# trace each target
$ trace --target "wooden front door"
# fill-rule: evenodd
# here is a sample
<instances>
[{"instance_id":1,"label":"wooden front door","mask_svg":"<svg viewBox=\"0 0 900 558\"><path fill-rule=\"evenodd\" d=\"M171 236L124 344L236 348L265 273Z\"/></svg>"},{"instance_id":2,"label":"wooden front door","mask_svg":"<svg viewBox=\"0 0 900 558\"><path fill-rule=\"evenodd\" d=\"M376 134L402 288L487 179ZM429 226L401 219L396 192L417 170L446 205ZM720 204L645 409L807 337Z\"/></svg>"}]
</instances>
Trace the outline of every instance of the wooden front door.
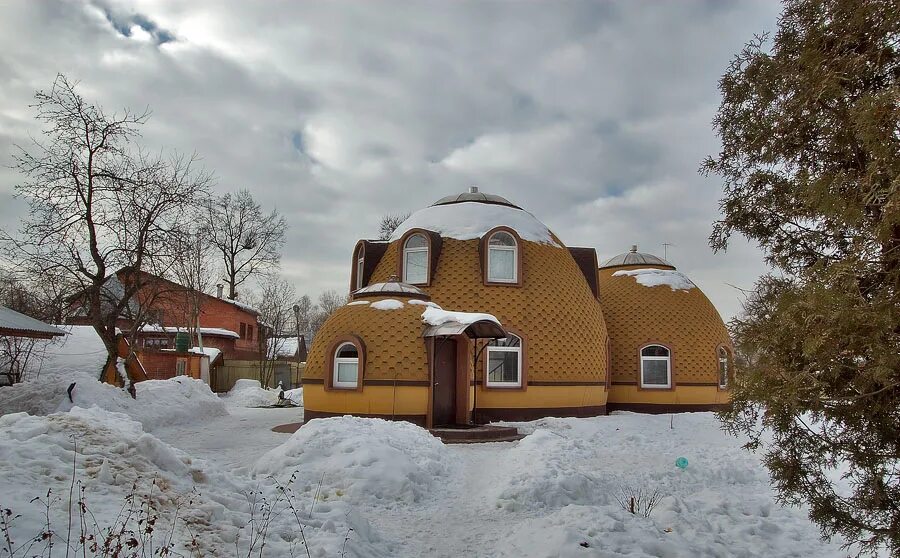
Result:
<instances>
[{"instance_id":1,"label":"wooden front door","mask_svg":"<svg viewBox=\"0 0 900 558\"><path fill-rule=\"evenodd\" d=\"M434 345L433 412L433 426L453 425L456 421L457 364L456 360L457 352L456 340L447 338L437 338Z\"/></svg>"}]
</instances>

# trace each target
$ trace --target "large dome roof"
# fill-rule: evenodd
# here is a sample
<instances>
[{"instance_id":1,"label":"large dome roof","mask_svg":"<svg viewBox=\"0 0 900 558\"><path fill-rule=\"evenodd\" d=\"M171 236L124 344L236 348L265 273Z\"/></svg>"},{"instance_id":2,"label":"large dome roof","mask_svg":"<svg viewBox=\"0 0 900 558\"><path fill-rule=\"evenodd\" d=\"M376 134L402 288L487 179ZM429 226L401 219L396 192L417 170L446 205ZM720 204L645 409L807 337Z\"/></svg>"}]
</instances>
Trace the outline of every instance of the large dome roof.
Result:
<instances>
[{"instance_id":1,"label":"large dome roof","mask_svg":"<svg viewBox=\"0 0 900 558\"><path fill-rule=\"evenodd\" d=\"M637 245L633 245L629 252L620 254L609 259L600 266L601 269L606 268L623 266L640 265L663 266L675 269L675 266L666 260L652 254L637 252Z\"/></svg>"},{"instance_id":2,"label":"large dome roof","mask_svg":"<svg viewBox=\"0 0 900 558\"><path fill-rule=\"evenodd\" d=\"M443 197L433 204L433 206L446 205L463 202L476 202L480 203L504 205L520 209L520 207L513 204L508 200L498 195L479 192L477 187L470 187L469 191L464 193L451 195Z\"/></svg>"},{"instance_id":3,"label":"large dome roof","mask_svg":"<svg viewBox=\"0 0 900 558\"><path fill-rule=\"evenodd\" d=\"M434 204L415 212L396 228L389 240L396 241L411 229L422 229L435 232L446 238L461 240L479 239L487 232L499 226L505 226L513 229L524 240L557 246L562 245L550 230L532 214L501 197L476 191L445 197Z\"/></svg>"}]
</instances>

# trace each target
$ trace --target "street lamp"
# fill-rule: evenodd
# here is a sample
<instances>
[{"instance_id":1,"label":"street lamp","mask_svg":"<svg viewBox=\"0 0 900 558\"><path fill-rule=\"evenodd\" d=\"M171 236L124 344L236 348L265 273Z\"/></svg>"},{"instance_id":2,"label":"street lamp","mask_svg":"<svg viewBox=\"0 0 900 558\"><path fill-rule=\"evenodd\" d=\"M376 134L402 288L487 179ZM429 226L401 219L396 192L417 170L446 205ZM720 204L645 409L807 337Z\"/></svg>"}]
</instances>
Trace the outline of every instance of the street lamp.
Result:
<instances>
[{"instance_id":1,"label":"street lamp","mask_svg":"<svg viewBox=\"0 0 900 558\"><path fill-rule=\"evenodd\" d=\"M300 344L300 308L299 304L294 304L293 309L295 317L295 324L297 336L296 337L296 346L295 355L297 363L298 378L298 382L302 385L302 379L300 376L300 350L299 352Z\"/></svg>"}]
</instances>

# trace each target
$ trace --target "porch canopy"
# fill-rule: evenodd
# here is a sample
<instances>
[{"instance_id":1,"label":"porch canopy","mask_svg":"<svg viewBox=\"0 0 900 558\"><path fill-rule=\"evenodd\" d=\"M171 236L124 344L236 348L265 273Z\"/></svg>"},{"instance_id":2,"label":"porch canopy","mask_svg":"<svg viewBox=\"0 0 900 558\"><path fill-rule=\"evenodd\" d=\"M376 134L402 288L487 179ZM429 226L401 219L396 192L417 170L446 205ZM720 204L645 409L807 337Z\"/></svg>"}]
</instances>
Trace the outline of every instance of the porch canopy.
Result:
<instances>
[{"instance_id":1,"label":"porch canopy","mask_svg":"<svg viewBox=\"0 0 900 558\"><path fill-rule=\"evenodd\" d=\"M505 338L507 334L504 328L498 323L488 320L480 320L470 323L464 323L453 321L427 327L423 333L423 337L442 337L458 335L465 333L469 338L478 339L496 339Z\"/></svg>"},{"instance_id":2,"label":"porch canopy","mask_svg":"<svg viewBox=\"0 0 900 558\"><path fill-rule=\"evenodd\" d=\"M19 337L42 339L49 339L53 337L65 335L66 332L24 314L22 314L4 306L0 306L0 336Z\"/></svg>"}]
</instances>

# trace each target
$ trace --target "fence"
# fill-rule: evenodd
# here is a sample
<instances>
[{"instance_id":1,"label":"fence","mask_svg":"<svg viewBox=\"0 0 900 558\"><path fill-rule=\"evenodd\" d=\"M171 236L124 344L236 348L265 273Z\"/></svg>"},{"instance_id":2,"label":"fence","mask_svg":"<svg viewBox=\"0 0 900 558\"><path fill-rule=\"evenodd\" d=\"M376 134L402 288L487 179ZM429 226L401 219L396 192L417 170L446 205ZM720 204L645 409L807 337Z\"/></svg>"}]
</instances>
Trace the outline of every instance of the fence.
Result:
<instances>
[{"instance_id":1,"label":"fence","mask_svg":"<svg viewBox=\"0 0 900 558\"><path fill-rule=\"evenodd\" d=\"M224 364L217 367L211 374L211 388L217 392L226 392L230 390L238 379L253 379L261 382L260 371L260 361L251 360L227 360ZM279 361L275 363L274 372L269 380L269 387L276 387L280 381L283 388L288 389L300 386L302 372L307 364L288 361Z\"/></svg>"}]
</instances>

